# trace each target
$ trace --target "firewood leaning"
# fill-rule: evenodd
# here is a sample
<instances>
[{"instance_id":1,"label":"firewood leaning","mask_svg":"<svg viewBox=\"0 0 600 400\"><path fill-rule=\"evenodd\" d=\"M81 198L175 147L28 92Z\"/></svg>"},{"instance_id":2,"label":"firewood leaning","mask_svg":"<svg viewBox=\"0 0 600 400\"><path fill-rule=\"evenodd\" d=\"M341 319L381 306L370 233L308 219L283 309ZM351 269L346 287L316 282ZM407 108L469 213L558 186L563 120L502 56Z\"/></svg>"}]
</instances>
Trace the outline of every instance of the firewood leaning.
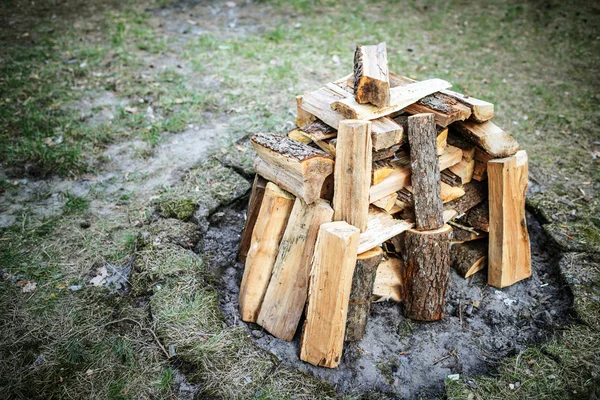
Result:
<instances>
[{"instance_id":1,"label":"firewood leaning","mask_svg":"<svg viewBox=\"0 0 600 400\"><path fill-rule=\"evenodd\" d=\"M387 107L390 103L390 88L386 46L385 41L375 46L357 46L354 58L354 88L356 100L360 104L371 103L379 107Z\"/></svg>"},{"instance_id":2,"label":"firewood leaning","mask_svg":"<svg viewBox=\"0 0 600 400\"><path fill-rule=\"evenodd\" d=\"M499 289L531 276L531 252L525 212L525 198L528 180L528 159L526 151L519 151L513 156L500 159L495 159L488 162L489 208L489 239L488 284Z\"/></svg>"},{"instance_id":3,"label":"firewood leaning","mask_svg":"<svg viewBox=\"0 0 600 400\"><path fill-rule=\"evenodd\" d=\"M371 125L370 121L350 120L341 121L339 128L336 154L334 178L334 194L333 205L335 221L345 221L358 228L363 232L367 229L369 206L369 191L372 162L371 141Z\"/></svg>"},{"instance_id":4,"label":"firewood leaning","mask_svg":"<svg viewBox=\"0 0 600 400\"><path fill-rule=\"evenodd\" d=\"M365 333L368 318L370 310L371 295L373 290L373 285L377 268L383 256L383 251L379 246L358 255L352 281L352 285L349 302L345 337L345 341L356 341L362 339Z\"/></svg>"},{"instance_id":5,"label":"firewood leaning","mask_svg":"<svg viewBox=\"0 0 600 400\"><path fill-rule=\"evenodd\" d=\"M359 237L359 229L343 221L322 224L318 236L311 268L307 311L300 346L300 359L316 366L334 368L339 365L341 358L346 325L349 298L352 284L352 279L357 257L357 249Z\"/></svg>"},{"instance_id":6,"label":"firewood leaning","mask_svg":"<svg viewBox=\"0 0 600 400\"><path fill-rule=\"evenodd\" d=\"M249 201L247 216L244 229L240 241L238 257L239 262L245 263L247 254L251 244L252 233L258 216L264 195L267 181L259 175L257 173L254 179L251 193Z\"/></svg>"},{"instance_id":7,"label":"firewood leaning","mask_svg":"<svg viewBox=\"0 0 600 400\"><path fill-rule=\"evenodd\" d=\"M242 320L249 322L256 322L265 293L267 289L275 261L278 255L279 245L285 230L294 202L294 197L274 184L269 182L266 187L262 203L252 235L251 245L247 255L243 278L240 286L239 307Z\"/></svg>"}]
</instances>

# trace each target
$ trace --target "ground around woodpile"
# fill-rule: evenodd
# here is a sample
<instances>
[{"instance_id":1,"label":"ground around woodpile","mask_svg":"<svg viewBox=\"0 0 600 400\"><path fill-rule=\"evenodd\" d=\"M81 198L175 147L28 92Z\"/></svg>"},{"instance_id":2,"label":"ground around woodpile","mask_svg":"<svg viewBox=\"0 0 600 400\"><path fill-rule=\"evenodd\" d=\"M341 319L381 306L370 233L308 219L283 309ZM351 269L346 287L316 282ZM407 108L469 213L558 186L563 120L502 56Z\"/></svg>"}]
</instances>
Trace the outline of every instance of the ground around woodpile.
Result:
<instances>
[{"instance_id":1,"label":"ground around woodpile","mask_svg":"<svg viewBox=\"0 0 600 400\"><path fill-rule=\"evenodd\" d=\"M223 398L258 399L305 398L452 398L456 399L593 398L600 396L600 211L598 58L600 54L599 6L585 1L574 6L555 1L478 5L455 2L360 2L260 1L56 1L51 3L11 0L0 3L0 398ZM355 44L387 41L391 70L419 79L438 77L454 83L454 88L496 103L496 123L515 136L530 158L528 217L534 257L534 277L501 291L485 285L484 272L464 281L453 272L445 321L426 325L405 320L398 305L387 302L375 304L364 340L346 346L341 366L334 370L313 367L298 361L298 336L290 344L274 338L258 326L239 321L237 294L243 266L235 261L252 175L249 135L255 132L284 132L294 126L295 96L349 73Z\"/></svg>"}]
</instances>

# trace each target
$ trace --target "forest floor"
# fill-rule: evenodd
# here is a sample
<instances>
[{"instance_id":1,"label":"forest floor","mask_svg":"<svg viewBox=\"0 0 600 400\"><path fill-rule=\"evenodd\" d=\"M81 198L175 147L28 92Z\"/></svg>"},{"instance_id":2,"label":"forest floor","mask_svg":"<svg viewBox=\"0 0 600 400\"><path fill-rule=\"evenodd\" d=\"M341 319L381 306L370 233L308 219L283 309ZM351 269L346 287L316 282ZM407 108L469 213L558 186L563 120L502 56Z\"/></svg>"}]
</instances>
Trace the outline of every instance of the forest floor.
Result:
<instances>
[{"instance_id":1,"label":"forest floor","mask_svg":"<svg viewBox=\"0 0 600 400\"><path fill-rule=\"evenodd\" d=\"M461 399L576 398L600 396L600 96L600 6L592 2L568 3L556 1L472 3L432 1L382 2L287 1L71 1L38 2L10 0L0 3L0 395L4 398L260 398L450 398ZM502 357L487 357L484 368L462 367L459 381L443 379L453 366L413 383L405 374L408 366L422 372L428 368L392 354L372 354L373 378L344 371L337 378L294 364L293 349L269 339L268 334L238 321L232 309L241 266L233 262L252 176L248 135L257 132L285 132L294 126L296 96L349 73L355 44L387 41L390 70L418 79L438 77L454 83L454 89L495 103L496 123L514 136L530 156L529 213L539 268L533 279L497 294L483 282L459 283L449 306L461 308L477 289L487 301L503 301L521 291L532 303L522 302L509 325L506 310L487 314L485 325L520 327L529 317L532 335L515 344L500 343ZM421 324L402 323L391 330L401 339L432 333ZM398 321L392 305L377 305L375 321ZM451 315L435 335L457 330ZM471 353L465 364L480 362Z\"/></svg>"}]
</instances>

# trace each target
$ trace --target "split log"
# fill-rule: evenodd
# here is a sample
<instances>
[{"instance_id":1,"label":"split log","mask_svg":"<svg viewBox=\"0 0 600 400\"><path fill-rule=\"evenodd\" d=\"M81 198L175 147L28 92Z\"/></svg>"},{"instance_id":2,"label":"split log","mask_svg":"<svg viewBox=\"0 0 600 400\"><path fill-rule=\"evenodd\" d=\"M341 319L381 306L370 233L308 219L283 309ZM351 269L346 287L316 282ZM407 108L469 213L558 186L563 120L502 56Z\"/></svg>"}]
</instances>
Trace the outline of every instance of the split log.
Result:
<instances>
[{"instance_id":1,"label":"split log","mask_svg":"<svg viewBox=\"0 0 600 400\"><path fill-rule=\"evenodd\" d=\"M448 210L453 209L460 215L466 212L486 199L488 195L487 184L473 181L463 186L465 194L459 198L448 203L444 204L444 209Z\"/></svg>"},{"instance_id":2,"label":"split log","mask_svg":"<svg viewBox=\"0 0 600 400\"><path fill-rule=\"evenodd\" d=\"M299 127L303 126L315 120L316 118L314 115L306 111L302 108L303 96L297 96L296 98L297 114L296 121L296 125Z\"/></svg>"},{"instance_id":3,"label":"split log","mask_svg":"<svg viewBox=\"0 0 600 400\"><path fill-rule=\"evenodd\" d=\"M432 79L414 83L404 86L390 89L390 105L386 107L379 107L369 104L359 104L354 97L348 97L331 103L331 109L338 112L348 119L352 119L371 120L383 117L398 111L416 102L424 97L440 90L449 88L452 84L440 79Z\"/></svg>"},{"instance_id":4,"label":"split log","mask_svg":"<svg viewBox=\"0 0 600 400\"><path fill-rule=\"evenodd\" d=\"M393 157L396 152L400 149L401 145L402 144L398 144L385 149L383 149L378 151L374 151L372 155L372 160L374 161L378 161L386 159Z\"/></svg>"},{"instance_id":5,"label":"split log","mask_svg":"<svg viewBox=\"0 0 600 400\"><path fill-rule=\"evenodd\" d=\"M485 232L489 232L489 205L487 201L485 201L468 211L465 222L469 225L478 230Z\"/></svg>"},{"instance_id":6,"label":"split log","mask_svg":"<svg viewBox=\"0 0 600 400\"><path fill-rule=\"evenodd\" d=\"M373 285L373 296L378 297L378 301L385 301L390 300L398 303L402 302L405 294L404 275L404 264L401 258L399 258L392 256L387 256L379 265L376 272L375 281Z\"/></svg>"},{"instance_id":7,"label":"split log","mask_svg":"<svg viewBox=\"0 0 600 400\"><path fill-rule=\"evenodd\" d=\"M452 244L450 251L451 259L451 266L461 277L466 278L483 269L486 265L488 249L488 240L483 239L461 243Z\"/></svg>"},{"instance_id":8,"label":"split log","mask_svg":"<svg viewBox=\"0 0 600 400\"><path fill-rule=\"evenodd\" d=\"M462 136L456 133L457 132L453 132L448 134L447 139L448 144L461 149L462 155L463 160L469 161L473 160L475 156L476 146Z\"/></svg>"},{"instance_id":9,"label":"split log","mask_svg":"<svg viewBox=\"0 0 600 400\"><path fill-rule=\"evenodd\" d=\"M346 118L339 113L332 110L331 103L347 98L354 100L353 94L334 84L328 84L325 86L315 91L304 94L301 99L300 107L305 113L310 114L324 122L335 129L338 129L340 122ZM385 117L376 119L372 121L372 133L377 135L386 133L393 135L403 128L390 118Z\"/></svg>"},{"instance_id":10,"label":"split log","mask_svg":"<svg viewBox=\"0 0 600 400\"><path fill-rule=\"evenodd\" d=\"M291 139L303 144L307 145L311 143L312 141L311 137L309 136L300 129L297 128L292 130L288 133L288 137Z\"/></svg>"},{"instance_id":11,"label":"split log","mask_svg":"<svg viewBox=\"0 0 600 400\"><path fill-rule=\"evenodd\" d=\"M450 167L449 166L449 171L459 177L463 185L470 182L473 176L475 164L475 159L468 161L463 158L460 162Z\"/></svg>"},{"instance_id":12,"label":"split log","mask_svg":"<svg viewBox=\"0 0 600 400\"><path fill-rule=\"evenodd\" d=\"M471 114L471 109L467 106L458 101L451 96L445 95L442 91L429 95L412 104L403 109L410 114L431 113L435 115L436 124L440 126L445 127L456 121L461 121L469 118ZM417 81L391 73L390 76L390 83L391 87L405 86L417 82Z\"/></svg>"},{"instance_id":13,"label":"split log","mask_svg":"<svg viewBox=\"0 0 600 400\"><path fill-rule=\"evenodd\" d=\"M363 253L377 246L391 238L413 227L414 223L408 222L403 220L395 219L385 211L381 211L373 207L371 207L369 211L369 217L366 231L360 234L360 239L358 249L358 253Z\"/></svg>"},{"instance_id":14,"label":"split log","mask_svg":"<svg viewBox=\"0 0 600 400\"><path fill-rule=\"evenodd\" d=\"M471 227L462 225L454 222L449 222L453 229L452 236L452 240L451 240L453 244L457 243L461 243L487 238L487 233L479 231Z\"/></svg>"},{"instance_id":15,"label":"split log","mask_svg":"<svg viewBox=\"0 0 600 400\"><path fill-rule=\"evenodd\" d=\"M505 158L490 160L488 164L489 208L489 237L488 284L499 289L531 276L531 252L525 212L525 198L528 181L528 159L526 151L519 151L513 156Z\"/></svg>"},{"instance_id":16,"label":"split log","mask_svg":"<svg viewBox=\"0 0 600 400\"><path fill-rule=\"evenodd\" d=\"M336 152L333 207L334 211L334 221L345 221L358 228L363 232L367 229L369 206L369 193L372 162L371 141L371 125L370 121L347 120L340 123L338 135L338 143Z\"/></svg>"},{"instance_id":17,"label":"split log","mask_svg":"<svg viewBox=\"0 0 600 400\"><path fill-rule=\"evenodd\" d=\"M357 46L354 57L354 86L356 101L361 104L366 103L371 103L379 107L387 107L390 103L390 88L386 44L384 42L377 45L369 46Z\"/></svg>"},{"instance_id":18,"label":"split log","mask_svg":"<svg viewBox=\"0 0 600 400\"><path fill-rule=\"evenodd\" d=\"M478 181L484 181L487 177L487 162L492 159L492 157L479 148L476 148L474 157L475 161L473 176L473 180L474 179Z\"/></svg>"},{"instance_id":19,"label":"split log","mask_svg":"<svg viewBox=\"0 0 600 400\"><path fill-rule=\"evenodd\" d=\"M394 146L402 144L404 139L404 130L400 127L393 130L389 130L378 132L372 132L371 136L373 149L375 151L379 151L390 148Z\"/></svg>"},{"instance_id":20,"label":"split log","mask_svg":"<svg viewBox=\"0 0 600 400\"><path fill-rule=\"evenodd\" d=\"M308 205L301 199L297 197L280 245L279 250L274 266L272 276L261 307L257 322L274 336L290 342L293 339L307 299L310 265L314 250L318 232L321 224L331 222L333 215L333 210L326 200L317 200L313 205Z\"/></svg>"},{"instance_id":21,"label":"split log","mask_svg":"<svg viewBox=\"0 0 600 400\"><path fill-rule=\"evenodd\" d=\"M376 184L380 182L388 176L395 170L391 163L387 160L381 160L379 161L374 161L372 165L371 174L371 183L372 185Z\"/></svg>"},{"instance_id":22,"label":"split log","mask_svg":"<svg viewBox=\"0 0 600 400\"><path fill-rule=\"evenodd\" d=\"M406 250L404 259L405 269L405 279L406 293L404 301L404 313L407 318L424 321L434 321L444 318L445 299L450 273L450 235L452 231L450 225L445 225L437 230L423 231L412 229L405 232L405 244Z\"/></svg>"},{"instance_id":23,"label":"split log","mask_svg":"<svg viewBox=\"0 0 600 400\"><path fill-rule=\"evenodd\" d=\"M300 359L313 365L334 368L338 366L341 359L347 316L349 298L352 284L352 278L358 253L359 229L341 221L322 224L319 232L311 267L307 312L300 344Z\"/></svg>"},{"instance_id":24,"label":"split log","mask_svg":"<svg viewBox=\"0 0 600 400\"><path fill-rule=\"evenodd\" d=\"M317 119L299 128L301 131L311 138L315 142L319 141L333 138L337 136L337 130L324 123L324 122Z\"/></svg>"},{"instance_id":25,"label":"split log","mask_svg":"<svg viewBox=\"0 0 600 400\"><path fill-rule=\"evenodd\" d=\"M384 210L389 213L391 213L391 210L394 209L395 204L396 206L396 201L398 197L399 196L395 193L394 193L381 199L374 202L373 205L379 208Z\"/></svg>"},{"instance_id":26,"label":"split log","mask_svg":"<svg viewBox=\"0 0 600 400\"><path fill-rule=\"evenodd\" d=\"M436 149L436 132L434 114L418 114L408 118L409 127L408 132L412 170L411 177L414 201L416 229L421 230L434 230L443 226L443 208L440 196L440 169Z\"/></svg>"},{"instance_id":27,"label":"split log","mask_svg":"<svg viewBox=\"0 0 600 400\"><path fill-rule=\"evenodd\" d=\"M438 126L436 126L437 133L436 142L437 151L437 155L440 155L444 153L448 143L447 141L448 137L449 130L447 127L445 128Z\"/></svg>"},{"instance_id":28,"label":"split log","mask_svg":"<svg viewBox=\"0 0 600 400\"><path fill-rule=\"evenodd\" d=\"M441 182L445 183L451 186L458 187L462 187L464 184L461 177L455 174L451 171L448 169L440 172L440 176Z\"/></svg>"},{"instance_id":29,"label":"split log","mask_svg":"<svg viewBox=\"0 0 600 400\"><path fill-rule=\"evenodd\" d=\"M255 159L254 168L257 173L298 197L302 198L306 203L310 204L320 197L325 179L333 172L334 161L332 157L324 152L302 144L283 136L257 134L252 137L252 144L260 158Z\"/></svg>"},{"instance_id":30,"label":"split log","mask_svg":"<svg viewBox=\"0 0 600 400\"><path fill-rule=\"evenodd\" d=\"M481 123L489 120L493 118L494 114L494 104L468 96L463 94L448 90L442 90L441 93L451 97L462 103L471 109L471 114L470 119Z\"/></svg>"},{"instance_id":31,"label":"split log","mask_svg":"<svg viewBox=\"0 0 600 400\"><path fill-rule=\"evenodd\" d=\"M439 197L443 203L447 203L457 199L465 195L465 190L461 187L451 186L441 181L440 186L440 190ZM398 198L404 203L414 208L414 202L413 189L410 185L401 190L396 193Z\"/></svg>"},{"instance_id":32,"label":"split log","mask_svg":"<svg viewBox=\"0 0 600 400\"><path fill-rule=\"evenodd\" d=\"M318 146L320 149L334 157L336 156L336 149L335 144L337 143L337 139L333 139L329 140L323 140L315 141L314 144Z\"/></svg>"},{"instance_id":33,"label":"split log","mask_svg":"<svg viewBox=\"0 0 600 400\"><path fill-rule=\"evenodd\" d=\"M352 281L352 286L350 294L345 335L345 341L357 341L363 338L365 332L370 310L371 297L373 289L373 285L377 268L381 261L383 256L383 251L379 246L364 253L358 254Z\"/></svg>"},{"instance_id":34,"label":"split log","mask_svg":"<svg viewBox=\"0 0 600 400\"><path fill-rule=\"evenodd\" d=\"M479 123L471 121L459 121L451 125L454 128L467 139L495 158L498 157L507 157L515 154L519 149L519 144L514 138L490 121Z\"/></svg>"},{"instance_id":35,"label":"split log","mask_svg":"<svg viewBox=\"0 0 600 400\"><path fill-rule=\"evenodd\" d=\"M247 255L243 278L240 286L239 303L239 308L242 320L248 322L256 322L265 293L267 289L275 261L279 251L279 245L285 230L294 202L294 197L270 181L266 186L263 199L252 235L251 245Z\"/></svg>"},{"instance_id":36,"label":"split log","mask_svg":"<svg viewBox=\"0 0 600 400\"><path fill-rule=\"evenodd\" d=\"M246 258L251 244L252 235L263 199L267 182L264 178L257 174L256 174L254 179L251 193L248 206L247 216L243 233L241 237L238 258L239 262L244 263L246 262Z\"/></svg>"}]
</instances>

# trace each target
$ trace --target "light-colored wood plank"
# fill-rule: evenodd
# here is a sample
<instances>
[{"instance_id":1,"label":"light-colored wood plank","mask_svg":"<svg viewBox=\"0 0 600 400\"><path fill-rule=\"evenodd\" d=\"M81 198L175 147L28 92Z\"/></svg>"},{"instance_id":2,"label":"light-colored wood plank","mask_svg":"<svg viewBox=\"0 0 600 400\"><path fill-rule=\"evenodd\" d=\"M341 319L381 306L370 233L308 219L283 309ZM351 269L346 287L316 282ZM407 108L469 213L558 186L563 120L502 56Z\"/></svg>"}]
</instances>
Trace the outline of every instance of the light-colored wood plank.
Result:
<instances>
[{"instance_id":1,"label":"light-colored wood plank","mask_svg":"<svg viewBox=\"0 0 600 400\"><path fill-rule=\"evenodd\" d=\"M311 268L307 313L300 345L300 359L313 365L334 368L338 366L341 360L352 280L358 252L359 229L342 221L322 224L318 236Z\"/></svg>"},{"instance_id":2,"label":"light-colored wood plank","mask_svg":"<svg viewBox=\"0 0 600 400\"><path fill-rule=\"evenodd\" d=\"M413 227L414 223L398 219L394 219L391 215L384 211L379 210L372 206L369 211L369 216L367 230L360 234L360 240L358 248L358 253L362 253L371 249L377 246L391 238Z\"/></svg>"},{"instance_id":3,"label":"light-colored wood plank","mask_svg":"<svg viewBox=\"0 0 600 400\"><path fill-rule=\"evenodd\" d=\"M334 180L334 197L333 201L334 221L345 221L358 228L363 232L367 229L367 224L369 208L369 193L372 162L371 125L370 121L346 120L340 123L337 141Z\"/></svg>"},{"instance_id":4,"label":"light-colored wood plank","mask_svg":"<svg viewBox=\"0 0 600 400\"><path fill-rule=\"evenodd\" d=\"M278 254L280 242L285 230L294 202L294 196L283 190L270 181L266 187L262 203L252 235L251 245L247 255L243 278L240 286L239 301L239 308L242 320L249 322L256 322L264 296L268 286L275 261Z\"/></svg>"},{"instance_id":5,"label":"light-colored wood plank","mask_svg":"<svg viewBox=\"0 0 600 400\"><path fill-rule=\"evenodd\" d=\"M297 197L282 239L274 266L272 276L261 307L257 322L274 336L290 342L293 339L307 299L310 265L314 250L318 232L321 225L332 220L333 210L326 200L317 200L313 205L308 205Z\"/></svg>"},{"instance_id":6,"label":"light-colored wood plank","mask_svg":"<svg viewBox=\"0 0 600 400\"><path fill-rule=\"evenodd\" d=\"M297 111L296 124L299 128L315 120L316 118L314 115L306 111L302 108L302 102L303 96L297 96L296 99Z\"/></svg>"},{"instance_id":7,"label":"light-colored wood plank","mask_svg":"<svg viewBox=\"0 0 600 400\"><path fill-rule=\"evenodd\" d=\"M526 192L528 181L528 159L526 151L519 151L513 156L505 158L490 160L488 164L489 212L489 251L488 284L498 288L506 287L531 276L531 255L530 242L527 227L525 208Z\"/></svg>"}]
</instances>

